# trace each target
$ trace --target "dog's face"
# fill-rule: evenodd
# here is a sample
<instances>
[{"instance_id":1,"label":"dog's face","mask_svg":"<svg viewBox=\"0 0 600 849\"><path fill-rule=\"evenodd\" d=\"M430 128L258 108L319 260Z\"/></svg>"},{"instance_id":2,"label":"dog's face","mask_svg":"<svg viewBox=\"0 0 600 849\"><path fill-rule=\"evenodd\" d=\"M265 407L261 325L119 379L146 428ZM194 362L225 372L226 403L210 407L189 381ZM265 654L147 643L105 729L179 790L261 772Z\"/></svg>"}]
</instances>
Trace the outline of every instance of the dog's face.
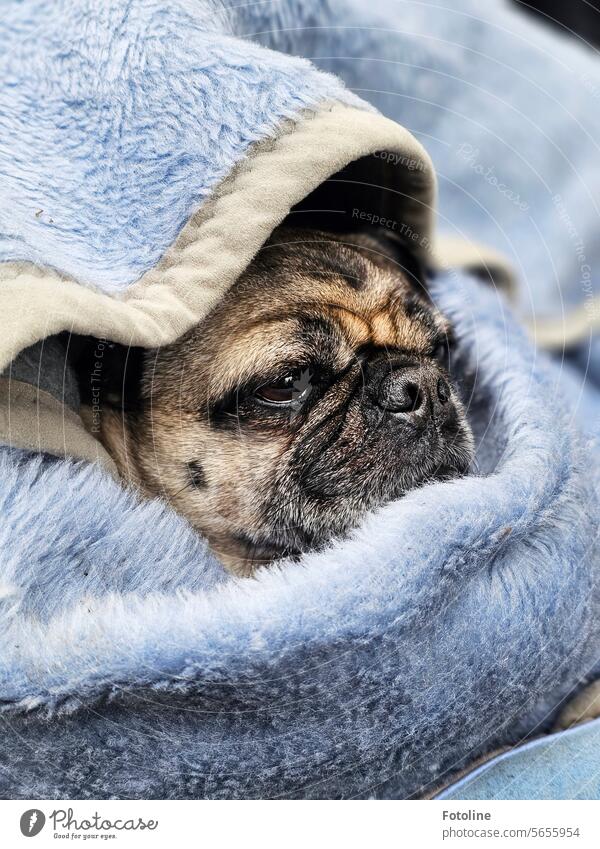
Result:
<instances>
[{"instance_id":1,"label":"dog's face","mask_svg":"<svg viewBox=\"0 0 600 849\"><path fill-rule=\"evenodd\" d=\"M138 480L149 492L163 495L203 533L226 565L243 575L267 561L318 547L355 526L366 510L398 497L425 482L465 474L472 456L472 435L448 373L448 321L431 305L419 280L384 255L380 243L367 238L282 229L275 234L234 287L205 321L174 344L145 355L141 409L128 417L127 458L117 449L122 470L135 467Z\"/></svg>"}]
</instances>

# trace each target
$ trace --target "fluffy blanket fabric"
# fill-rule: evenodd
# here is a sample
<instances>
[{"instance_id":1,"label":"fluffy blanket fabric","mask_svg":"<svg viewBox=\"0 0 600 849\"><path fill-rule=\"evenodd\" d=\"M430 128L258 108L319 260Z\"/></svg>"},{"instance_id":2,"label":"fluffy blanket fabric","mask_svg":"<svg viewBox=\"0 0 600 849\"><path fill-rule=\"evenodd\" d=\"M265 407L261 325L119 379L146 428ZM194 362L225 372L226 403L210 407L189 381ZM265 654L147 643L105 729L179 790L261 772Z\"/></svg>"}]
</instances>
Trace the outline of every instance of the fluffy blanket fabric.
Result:
<instances>
[{"instance_id":1,"label":"fluffy blanket fabric","mask_svg":"<svg viewBox=\"0 0 600 849\"><path fill-rule=\"evenodd\" d=\"M558 364L532 347L499 294L462 273L438 273L432 295L455 322L460 342L457 363L477 440L477 468L464 480L428 486L372 515L350 539L242 582L227 576L195 533L161 502L141 502L99 466L8 447L0 452L0 702L3 710L0 793L4 797L405 797L420 793L481 752L544 727L564 698L593 670L600 646L598 448L599 394L574 361ZM207 3L168 2L53 3L7 3L0 30L12 50L2 50L0 172L0 297L6 329L0 348L3 368L28 344L67 328L143 345L174 338L207 311L281 219L332 175L349 168L357 193L376 173L384 204L415 233L417 248L430 250L433 179L429 158L414 138L307 63L232 37L272 30L271 46L318 55L319 25L331 11L330 5L277 5L270 25L262 6L234 11ZM339 49L367 37L365 11L343 3L356 32L330 31ZM352 208L371 209L343 193L344 179L333 179L326 196ZM416 4L405 3L403 23L425 26ZM302 49L287 28L295 23L305 29ZM426 41L415 32L410 63ZM463 15L463 38L474 38L468 14ZM436 55L440 64L453 51L447 44ZM391 34L381 34L381 50L388 50ZM496 3L492 15L511 15Z\"/></svg>"}]
</instances>

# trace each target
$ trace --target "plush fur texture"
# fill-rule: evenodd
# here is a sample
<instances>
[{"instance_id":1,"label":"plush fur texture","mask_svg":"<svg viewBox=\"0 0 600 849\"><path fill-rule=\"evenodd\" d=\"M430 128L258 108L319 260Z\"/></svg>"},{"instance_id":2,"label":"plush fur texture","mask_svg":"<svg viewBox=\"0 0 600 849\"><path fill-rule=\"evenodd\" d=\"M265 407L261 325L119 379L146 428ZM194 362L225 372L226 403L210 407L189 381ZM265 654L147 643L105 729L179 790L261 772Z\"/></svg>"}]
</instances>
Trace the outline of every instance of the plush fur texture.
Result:
<instances>
[{"instance_id":1,"label":"plush fur texture","mask_svg":"<svg viewBox=\"0 0 600 849\"><path fill-rule=\"evenodd\" d=\"M38 0L6 3L0 23L0 77L9 83L0 88L0 161L0 257L51 261L57 268L108 291L121 291L155 263L189 216L254 141L274 132L281 120L328 99L359 101L333 77L317 73L306 60L262 53L253 42L312 59L317 65L342 77L348 87L409 128L429 149L439 174L440 228L454 235L466 235L495 246L510 258L523 281L520 306L524 313L553 313L598 293L597 277L589 271L597 266L598 159L600 73L593 56L518 13L507 0L459 0L446 9L435 3L388 0L290 0L229 6L220 0L170 0L168 4L146 0L103 3ZM29 50L38 58L23 71L21 57ZM20 52L10 48L17 30L23 43Z\"/></svg>"},{"instance_id":2,"label":"plush fur texture","mask_svg":"<svg viewBox=\"0 0 600 849\"><path fill-rule=\"evenodd\" d=\"M304 59L293 59L229 37L230 26L219 2L190 3L185 0L114 0L99 5L95 0L36 0L27 4L11 1L3 5L0 27L0 224L0 259L41 261L107 292L121 291L157 262L189 217L255 142L273 135L283 121L330 99L367 106L349 93L336 78L317 71Z\"/></svg>"},{"instance_id":3,"label":"plush fur texture","mask_svg":"<svg viewBox=\"0 0 600 849\"><path fill-rule=\"evenodd\" d=\"M254 581L225 578L183 521L157 502L140 503L96 468L33 460L6 451L2 457L2 661L0 685L4 710L0 787L2 796L225 797L411 795L480 751L542 725L581 678L591 671L599 646L597 454L578 438L556 392L557 372L535 354L492 293L464 277L442 279L435 299L457 324L464 374L477 374L473 390L465 385L478 446L480 476L426 487L372 515L351 539L283 568L261 572Z\"/></svg>"}]
</instances>

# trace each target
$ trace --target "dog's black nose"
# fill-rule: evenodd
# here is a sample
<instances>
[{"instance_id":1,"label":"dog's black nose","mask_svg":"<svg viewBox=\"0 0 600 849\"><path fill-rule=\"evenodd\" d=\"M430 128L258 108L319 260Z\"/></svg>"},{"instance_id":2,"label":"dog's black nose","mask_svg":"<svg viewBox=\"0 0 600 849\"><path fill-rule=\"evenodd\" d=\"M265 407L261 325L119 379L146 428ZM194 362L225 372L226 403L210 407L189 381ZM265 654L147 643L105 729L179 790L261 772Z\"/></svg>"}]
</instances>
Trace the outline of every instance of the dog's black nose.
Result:
<instances>
[{"instance_id":1,"label":"dog's black nose","mask_svg":"<svg viewBox=\"0 0 600 849\"><path fill-rule=\"evenodd\" d=\"M387 412L399 415L411 421L424 423L431 416L438 417L444 415L444 409L451 397L451 390L446 380L434 368L414 366L394 369L385 376L379 385L377 401L379 407Z\"/></svg>"}]
</instances>

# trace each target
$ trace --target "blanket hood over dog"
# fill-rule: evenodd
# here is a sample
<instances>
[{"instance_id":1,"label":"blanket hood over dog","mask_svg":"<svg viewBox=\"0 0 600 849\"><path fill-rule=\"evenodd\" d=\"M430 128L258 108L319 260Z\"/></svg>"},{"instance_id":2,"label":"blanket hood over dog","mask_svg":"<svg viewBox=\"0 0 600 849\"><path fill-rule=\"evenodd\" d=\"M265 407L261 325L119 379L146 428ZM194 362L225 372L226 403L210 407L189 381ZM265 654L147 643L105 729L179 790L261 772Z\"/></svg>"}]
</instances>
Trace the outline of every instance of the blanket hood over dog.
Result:
<instances>
[{"instance_id":1,"label":"blanket hood over dog","mask_svg":"<svg viewBox=\"0 0 600 849\"><path fill-rule=\"evenodd\" d=\"M352 226L351 204L365 194L357 214L382 215L404 224L417 253L426 254L431 245L435 181L429 156L411 134L355 97L335 78L315 70L306 60L289 58L227 36L225 24L211 17L218 11L209 4L136 2L130 3L57 3L49 12L46 3L8 3L2 15L2 107L4 141L0 156L2 223L0 249L5 263L0 307L12 334L3 336L0 363L3 368L23 347L64 328L147 346L172 340L203 318L241 272L278 223L329 178L328 201L339 219Z\"/></svg>"},{"instance_id":2,"label":"blanket hood over dog","mask_svg":"<svg viewBox=\"0 0 600 849\"><path fill-rule=\"evenodd\" d=\"M324 210L320 221L344 230L366 221L387 221L423 259L433 254L432 231L435 179L429 155L409 132L348 92L336 78L315 70L305 59L293 59L228 36L227 15L220 5L150 2L82 3L34 4L7 3L1 28L3 85L0 104L5 140L0 150L0 258L1 371L24 347L64 330L134 345L155 346L172 341L207 315L274 229L297 206ZM17 386L1 430L9 444L55 451L68 442L71 453L88 460L95 447L82 435L55 433L63 424L50 399ZM30 402L40 409L37 441L26 421Z\"/></svg>"},{"instance_id":3,"label":"blanket hood over dog","mask_svg":"<svg viewBox=\"0 0 600 849\"><path fill-rule=\"evenodd\" d=\"M404 127L382 115L304 58L289 57L235 36L249 16L210 1L10 2L0 21L0 434L0 700L3 712L0 793L7 797L199 797L413 795L485 749L546 725L561 700L593 669L599 646L597 452L573 421L559 372L534 350L516 326L501 295L448 268L439 275L432 295L455 322L460 343L458 365L478 442L478 468L466 479L426 487L372 515L350 539L244 582L226 575L198 535L161 501L141 501L113 479L110 459L81 422L77 392L55 335L65 330L132 345L155 346L172 341L208 314L282 219L307 213L340 230L365 224L392 228L431 266L444 267L448 251L434 234L435 175L425 148ZM502 273L498 256L468 241L460 245L460 263ZM591 410L597 401L587 388L582 391Z\"/></svg>"}]
</instances>

